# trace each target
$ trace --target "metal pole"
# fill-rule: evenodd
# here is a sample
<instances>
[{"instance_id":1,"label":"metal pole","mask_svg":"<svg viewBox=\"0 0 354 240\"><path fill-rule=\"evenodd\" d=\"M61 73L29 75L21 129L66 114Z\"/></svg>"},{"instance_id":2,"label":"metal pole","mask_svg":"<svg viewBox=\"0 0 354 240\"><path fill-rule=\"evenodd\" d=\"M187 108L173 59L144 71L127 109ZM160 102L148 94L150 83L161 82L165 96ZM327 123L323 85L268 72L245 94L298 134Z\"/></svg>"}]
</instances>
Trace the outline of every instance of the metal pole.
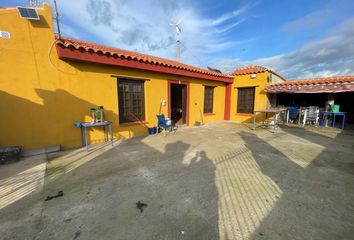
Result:
<instances>
[{"instance_id":1,"label":"metal pole","mask_svg":"<svg viewBox=\"0 0 354 240\"><path fill-rule=\"evenodd\" d=\"M176 57L177 61L181 62L180 61L180 51L181 53L180 47L180 43L179 34L177 34L176 47Z\"/></svg>"},{"instance_id":2,"label":"metal pole","mask_svg":"<svg viewBox=\"0 0 354 240\"><path fill-rule=\"evenodd\" d=\"M57 8L57 4L56 0L54 0L55 10L55 14L57 26L58 34L60 40L61 36L59 21L59 17L58 19L59 16Z\"/></svg>"}]
</instances>

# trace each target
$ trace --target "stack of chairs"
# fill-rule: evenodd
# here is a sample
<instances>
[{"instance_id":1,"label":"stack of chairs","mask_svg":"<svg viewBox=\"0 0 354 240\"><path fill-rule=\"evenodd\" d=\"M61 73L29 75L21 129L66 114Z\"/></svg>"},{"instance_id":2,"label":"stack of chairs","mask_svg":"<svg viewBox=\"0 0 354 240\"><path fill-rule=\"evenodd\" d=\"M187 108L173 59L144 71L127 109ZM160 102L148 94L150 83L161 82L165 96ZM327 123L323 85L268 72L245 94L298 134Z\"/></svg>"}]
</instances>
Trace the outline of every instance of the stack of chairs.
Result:
<instances>
[{"instance_id":1,"label":"stack of chairs","mask_svg":"<svg viewBox=\"0 0 354 240\"><path fill-rule=\"evenodd\" d=\"M319 107L315 106L310 106L306 108L305 113L303 117L303 125L304 125L309 122L315 124L313 125L318 126L319 122L319 116L320 114Z\"/></svg>"}]
</instances>

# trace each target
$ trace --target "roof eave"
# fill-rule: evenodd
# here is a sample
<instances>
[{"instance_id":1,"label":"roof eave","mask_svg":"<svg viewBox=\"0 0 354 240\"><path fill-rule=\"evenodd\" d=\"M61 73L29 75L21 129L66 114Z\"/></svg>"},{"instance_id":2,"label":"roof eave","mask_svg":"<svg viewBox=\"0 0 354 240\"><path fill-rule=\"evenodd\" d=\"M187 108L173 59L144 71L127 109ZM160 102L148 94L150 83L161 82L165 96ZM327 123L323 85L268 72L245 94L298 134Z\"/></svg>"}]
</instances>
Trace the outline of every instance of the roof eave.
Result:
<instances>
[{"instance_id":1,"label":"roof eave","mask_svg":"<svg viewBox=\"0 0 354 240\"><path fill-rule=\"evenodd\" d=\"M56 48L59 58L63 60L72 60L100 64L130 68L150 71L177 75L209 80L222 82L227 83L232 83L233 81L232 77L215 76L201 73L183 70L181 69L165 67L160 65L146 63L129 59L122 58L83 51L68 48L63 46L59 44L56 44Z\"/></svg>"},{"instance_id":2,"label":"roof eave","mask_svg":"<svg viewBox=\"0 0 354 240\"><path fill-rule=\"evenodd\" d=\"M353 92L354 90L354 83L352 84L330 84L308 85L287 85L289 86L281 85L269 85L265 87L265 91L269 93L327 93L348 92Z\"/></svg>"}]
</instances>

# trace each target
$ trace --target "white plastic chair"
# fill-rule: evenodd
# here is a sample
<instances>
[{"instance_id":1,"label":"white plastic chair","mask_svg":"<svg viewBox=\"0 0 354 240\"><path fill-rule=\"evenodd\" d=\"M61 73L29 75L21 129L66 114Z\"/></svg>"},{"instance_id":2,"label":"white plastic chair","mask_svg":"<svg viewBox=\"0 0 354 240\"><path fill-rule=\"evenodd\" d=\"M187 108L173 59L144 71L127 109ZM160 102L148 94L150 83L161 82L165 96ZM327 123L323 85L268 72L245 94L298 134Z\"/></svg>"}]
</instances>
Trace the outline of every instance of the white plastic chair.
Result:
<instances>
[{"instance_id":1,"label":"white plastic chair","mask_svg":"<svg viewBox=\"0 0 354 240\"><path fill-rule=\"evenodd\" d=\"M314 122L315 126L318 126L319 120L319 108L316 106L308 106L310 107L306 108L303 119L303 126L309 121Z\"/></svg>"}]
</instances>

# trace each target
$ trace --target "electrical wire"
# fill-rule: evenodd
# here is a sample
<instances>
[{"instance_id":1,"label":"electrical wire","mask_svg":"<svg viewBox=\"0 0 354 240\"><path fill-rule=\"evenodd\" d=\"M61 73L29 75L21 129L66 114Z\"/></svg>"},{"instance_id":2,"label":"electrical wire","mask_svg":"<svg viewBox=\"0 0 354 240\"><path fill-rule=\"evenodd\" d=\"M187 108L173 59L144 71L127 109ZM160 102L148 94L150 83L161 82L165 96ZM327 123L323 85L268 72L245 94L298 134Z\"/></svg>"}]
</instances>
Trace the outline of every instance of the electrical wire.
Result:
<instances>
[{"instance_id":1,"label":"electrical wire","mask_svg":"<svg viewBox=\"0 0 354 240\"><path fill-rule=\"evenodd\" d=\"M207 64L206 64L199 58L194 54L193 53L193 52L188 49L186 45L181 42L181 44L186 50L187 51L188 51L193 58L199 62L200 65L201 63L201 66L206 67L207 67Z\"/></svg>"},{"instance_id":2,"label":"electrical wire","mask_svg":"<svg viewBox=\"0 0 354 240\"><path fill-rule=\"evenodd\" d=\"M55 38L51 45L48 51L48 59L51 66L61 72L67 74L75 75L77 74L77 70L75 73L71 73L59 68L60 67L58 67L54 65L50 56L51 53L54 45L56 41Z\"/></svg>"}]
</instances>

